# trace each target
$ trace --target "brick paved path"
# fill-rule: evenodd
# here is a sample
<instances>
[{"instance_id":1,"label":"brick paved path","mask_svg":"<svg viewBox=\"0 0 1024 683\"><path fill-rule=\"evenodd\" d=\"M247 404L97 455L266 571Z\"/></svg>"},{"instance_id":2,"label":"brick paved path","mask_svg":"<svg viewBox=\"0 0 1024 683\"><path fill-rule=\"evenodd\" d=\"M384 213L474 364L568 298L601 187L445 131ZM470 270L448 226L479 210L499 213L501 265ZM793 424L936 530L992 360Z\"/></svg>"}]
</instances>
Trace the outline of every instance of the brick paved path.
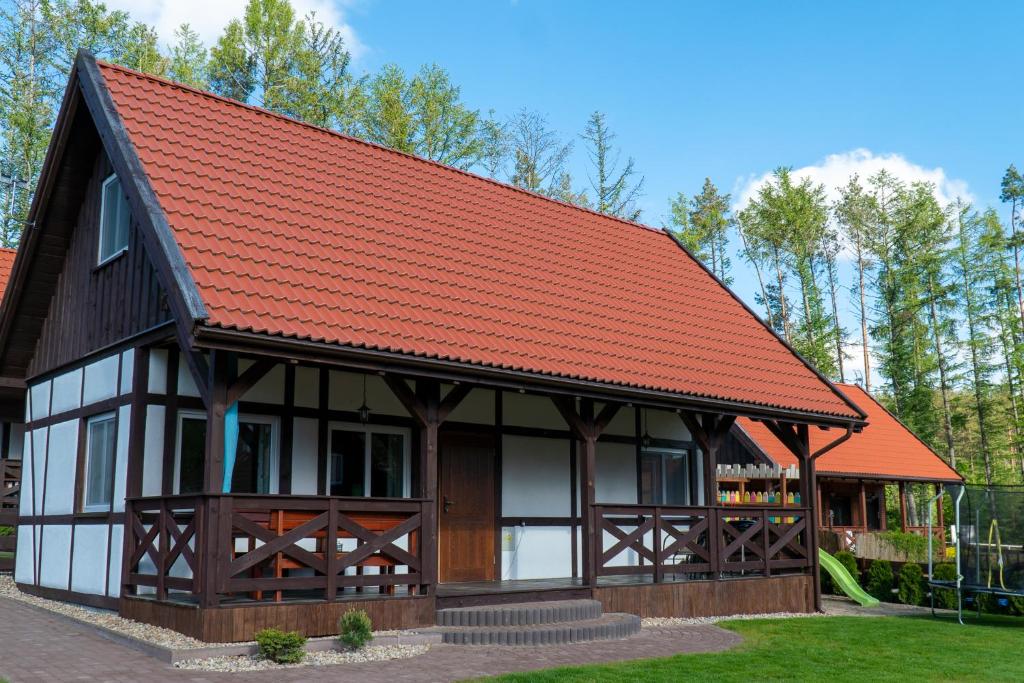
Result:
<instances>
[{"instance_id":1,"label":"brick paved path","mask_svg":"<svg viewBox=\"0 0 1024 683\"><path fill-rule=\"evenodd\" d=\"M679 653L719 651L733 646L742 640L736 634L708 625L645 629L641 634L626 640L528 648L433 646L427 654L410 659L326 667L305 667L267 672L232 674L177 670L148 656L103 638L94 629L51 616L16 601L0 598L0 675L15 683L42 681L109 681L114 682L169 681L194 683L220 681L335 681L344 679L393 683L458 680L492 674L559 666L667 656Z\"/></svg>"}]
</instances>

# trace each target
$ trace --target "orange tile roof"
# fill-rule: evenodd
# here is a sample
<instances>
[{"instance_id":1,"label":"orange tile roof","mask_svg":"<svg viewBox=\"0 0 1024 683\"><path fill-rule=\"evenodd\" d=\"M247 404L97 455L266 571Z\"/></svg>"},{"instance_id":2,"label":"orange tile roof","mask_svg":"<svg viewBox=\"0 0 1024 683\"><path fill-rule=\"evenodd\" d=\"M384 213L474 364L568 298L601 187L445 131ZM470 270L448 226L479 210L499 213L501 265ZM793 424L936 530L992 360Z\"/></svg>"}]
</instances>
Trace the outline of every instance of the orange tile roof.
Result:
<instances>
[{"instance_id":1,"label":"orange tile roof","mask_svg":"<svg viewBox=\"0 0 1024 683\"><path fill-rule=\"evenodd\" d=\"M474 175L311 126L252 107L100 62L100 71L206 306L209 326L643 389L856 419L859 412L814 373L665 232L594 213Z\"/></svg>"},{"instance_id":2,"label":"orange tile roof","mask_svg":"<svg viewBox=\"0 0 1024 683\"><path fill-rule=\"evenodd\" d=\"M9 248L0 248L0 298L2 298L7 286L11 273L17 250Z\"/></svg>"},{"instance_id":3,"label":"orange tile roof","mask_svg":"<svg viewBox=\"0 0 1024 683\"><path fill-rule=\"evenodd\" d=\"M868 413L868 425L864 430L820 457L816 462L818 475L851 475L870 476L885 479L923 479L935 481L961 480L960 476L908 428L858 385L837 384L856 404ZM773 461L782 466L797 464L797 459L762 423L739 417L737 423ZM841 436L836 430L811 429L810 442L812 452Z\"/></svg>"}]
</instances>

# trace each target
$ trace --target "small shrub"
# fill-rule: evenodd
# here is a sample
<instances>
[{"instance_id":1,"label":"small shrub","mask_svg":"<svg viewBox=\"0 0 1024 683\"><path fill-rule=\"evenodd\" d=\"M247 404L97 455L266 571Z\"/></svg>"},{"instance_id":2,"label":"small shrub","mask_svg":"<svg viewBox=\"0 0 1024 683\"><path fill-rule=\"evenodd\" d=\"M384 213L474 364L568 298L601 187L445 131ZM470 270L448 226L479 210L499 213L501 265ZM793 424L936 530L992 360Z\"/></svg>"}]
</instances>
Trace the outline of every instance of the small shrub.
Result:
<instances>
[{"instance_id":1,"label":"small shrub","mask_svg":"<svg viewBox=\"0 0 1024 683\"><path fill-rule=\"evenodd\" d=\"M925 587L923 575L920 565L913 563L906 563L899 572L898 583L898 594L900 602L909 605L918 605L922 604L925 594Z\"/></svg>"},{"instance_id":2,"label":"small shrub","mask_svg":"<svg viewBox=\"0 0 1024 683\"><path fill-rule=\"evenodd\" d=\"M955 589L939 588L932 588L935 599L935 605L940 608L953 609L957 609L957 598ZM933 578L938 581L956 581L956 570L955 565L948 563L942 563L934 566L933 571Z\"/></svg>"},{"instance_id":3,"label":"small shrub","mask_svg":"<svg viewBox=\"0 0 1024 683\"><path fill-rule=\"evenodd\" d=\"M846 569L853 577L859 579L860 574L859 569L855 555L852 552L843 550L836 553L835 557Z\"/></svg>"},{"instance_id":4,"label":"small shrub","mask_svg":"<svg viewBox=\"0 0 1024 683\"><path fill-rule=\"evenodd\" d=\"M298 663L303 660L305 653L304 648L307 639L296 631L286 632L273 628L260 631L256 635L256 640L261 657L280 664Z\"/></svg>"},{"instance_id":5,"label":"small shrub","mask_svg":"<svg viewBox=\"0 0 1024 683\"><path fill-rule=\"evenodd\" d=\"M822 594L833 594L835 595L840 594L838 587L833 584L830 574L826 571L824 567L820 567L819 571L820 577L820 589Z\"/></svg>"},{"instance_id":6,"label":"small shrub","mask_svg":"<svg viewBox=\"0 0 1024 683\"><path fill-rule=\"evenodd\" d=\"M869 594L880 600L892 602L893 598L892 590L894 578L891 563L885 560L874 560L868 568L865 589Z\"/></svg>"},{"instance_id":7,"label":"small shrub","mask_svg":"<svg viewBox=\"0 0 1024 683\"><path fill-rule=\"evenodd\" d=\"M370 618L364 610L348 610L339 620L339 640L350 648L359 649L365 646L372 638L372 624Z\"/></svg>"},{"instance_id":8,"label":"small shrub","mask_svg":"<svg viewBox=\"0 0 1024 683\"><path fill-rule=\"evenodd\" d=\"M8 526L0 526L0 537L13 536L15 532L14 527Z\"/></svg>"}]
</instances>

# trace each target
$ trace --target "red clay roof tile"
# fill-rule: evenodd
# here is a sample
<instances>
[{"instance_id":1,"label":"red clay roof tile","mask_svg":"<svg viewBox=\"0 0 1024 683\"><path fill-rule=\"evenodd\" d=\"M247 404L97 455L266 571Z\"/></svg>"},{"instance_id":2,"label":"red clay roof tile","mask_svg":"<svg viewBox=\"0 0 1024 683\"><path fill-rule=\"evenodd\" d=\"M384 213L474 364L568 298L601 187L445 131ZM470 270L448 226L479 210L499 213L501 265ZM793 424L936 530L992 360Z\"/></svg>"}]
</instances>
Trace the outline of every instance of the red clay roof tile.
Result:
<instances>
[{"instance_id":1,"label":"red clay roof tile","mask_svg":"<svg viewBox=\"0 0 1024 683\"><path fill-rule=\"evenodd\" d=\"M805 365L664 232L590 212L505 185L135 72L100 63L101 73L197 285L209 315L208 325L564 377L856 419L859 413Z\"/></svg>"},{"instance_id":2,"label":"red clay roof tile","mask_svg":"<svg viewBox=\"0 0 1024 683\"><path fill-rule=\"evenodd\" d=\"M11 273L17 250L8 248L0 248L0 298L2 298L7 286Z\"/></svg>"},{"instance_id":3,"label":"red clay roof tile","mask_svg":"<svg viewBox=\"0 0 1024 683\"><path fill-rule=\"evenodd\" d=\"M949 465L863 389L854 384L837 384L860 408L868 413L869 426L863 431L821 456L817 461L818 475L855 475L891 479L922 479L934 481L955 481L961 478ZM775 463L785 466L797 464L797 459L762 423L739 417L737 423ZM840 435L834 430L824 431L813 428L810 433L810 443L812 451L824 446Z\"/></svg>"}]
</instances>

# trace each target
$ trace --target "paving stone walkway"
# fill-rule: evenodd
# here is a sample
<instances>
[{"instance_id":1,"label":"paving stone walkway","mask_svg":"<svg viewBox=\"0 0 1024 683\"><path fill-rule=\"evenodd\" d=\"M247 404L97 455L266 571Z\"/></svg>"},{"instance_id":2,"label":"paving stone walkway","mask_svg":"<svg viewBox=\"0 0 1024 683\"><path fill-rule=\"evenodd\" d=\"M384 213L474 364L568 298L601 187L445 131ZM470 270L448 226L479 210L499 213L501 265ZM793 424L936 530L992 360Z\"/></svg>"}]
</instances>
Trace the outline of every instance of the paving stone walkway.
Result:
<instances>
[{"instance_id":1,"label":"paving stone walkway","mask_svg":"<svg viewBox=\"0 0 1024 683\"><path fill-rule=\"evenodd\" d=\"M679 653L720 651L738 644L741 639L738 635L711 625L692 625L644 629L639 635L624 640L523 648L437 645L426 654L409 659L322 667L304 667L264 672L228 674L178 670L146 655L104 638L94 629L49 615L13 600L0 598L0 676L13 683L81 681L126 682L162 682L323 681L351 680L402 683L418 681L449 681L502 673L563 666L668 656Z\"/></svg>"}]
</instances>

